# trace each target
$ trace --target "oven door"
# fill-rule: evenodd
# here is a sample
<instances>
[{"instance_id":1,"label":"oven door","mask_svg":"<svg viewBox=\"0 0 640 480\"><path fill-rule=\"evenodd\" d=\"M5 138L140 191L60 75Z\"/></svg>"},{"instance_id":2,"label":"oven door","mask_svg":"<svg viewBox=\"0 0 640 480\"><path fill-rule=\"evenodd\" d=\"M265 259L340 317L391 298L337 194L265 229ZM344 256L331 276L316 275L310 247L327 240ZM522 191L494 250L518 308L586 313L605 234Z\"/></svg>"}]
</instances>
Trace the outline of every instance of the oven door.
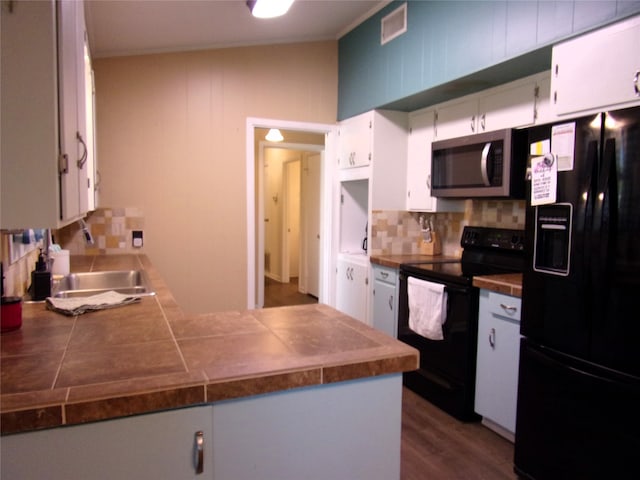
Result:
<instances>
[{"instance_id":1,"label":"oven door","mask_svg":"<svg viewBox=\"0 0 640 480\"><path fill-rule=\"evenodd\" d=\"M473 409L475 388L475 374L477 339L478 289L474 287L442 282L426 277L400 272L400 280L398 323L398 339L418 349L420 353L420 365L418 370L404 375L404 384L458 419L467 421L479 418ZM409 315L407 281L409 276L433 282L444 283L448 298L447 305L447 317L443 327L443 340L430 340L418 334L409 328Z\"/></svg>"}]
</instances>

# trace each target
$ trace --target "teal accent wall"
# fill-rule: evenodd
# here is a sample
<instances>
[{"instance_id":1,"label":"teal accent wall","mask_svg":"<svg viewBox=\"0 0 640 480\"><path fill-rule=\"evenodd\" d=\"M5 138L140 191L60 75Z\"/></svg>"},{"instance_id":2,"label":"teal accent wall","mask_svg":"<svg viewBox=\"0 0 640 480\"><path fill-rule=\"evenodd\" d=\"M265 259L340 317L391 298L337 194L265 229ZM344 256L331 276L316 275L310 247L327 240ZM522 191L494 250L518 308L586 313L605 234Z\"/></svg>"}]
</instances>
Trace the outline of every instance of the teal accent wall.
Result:
<instances>
[{"instance_id":1,"label":"teal accent wall","mask_svg":"<svg viewBox=\"0 0 640 480\"><path fill-rule=\"evenodd\" d=\"M640 0L515 0L491 1L481 0L419 1L409 0L407 4L407 32L384 45L380 45L380 22L383 17L404 3L400 0L392 2L339 40L338 120L344 119L378 107L410 111L546 70L551 67L551 48L554 43L640 12Z\"/></svg>"}]
</instances>

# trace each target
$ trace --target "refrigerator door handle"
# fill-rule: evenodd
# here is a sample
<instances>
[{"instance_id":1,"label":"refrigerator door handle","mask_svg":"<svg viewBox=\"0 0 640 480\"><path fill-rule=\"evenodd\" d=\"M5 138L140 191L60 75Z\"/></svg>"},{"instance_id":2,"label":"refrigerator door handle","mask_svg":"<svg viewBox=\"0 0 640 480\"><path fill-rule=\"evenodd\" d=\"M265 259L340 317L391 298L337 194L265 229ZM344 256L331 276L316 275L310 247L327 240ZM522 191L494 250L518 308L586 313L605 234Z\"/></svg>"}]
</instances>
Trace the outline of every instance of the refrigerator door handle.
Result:
<instances>
[{"instance_id":1,"label":"refrigerator door handle","mask_svg":"<svg viewBox=\"0 0 640 480\"><path fill-rule=\"evenodd\" d=\"M613 236L617 226L617 196L616 151L615 138L608 138L605 142L598 188L595 203L593 223L593 249L592 254L595 260L596 270L592 272L594 283L599 282L601 287L608 282L604 280L611 256L611 251L616 242Z\"/></svg>"},{"instance_id":2,"label":"refrigerator door handle","mask_svg":"<svg viewBox=\"0 0 640 480\"><path fill-rule=\"evenodd\" d=\"M586 299L589 295L587 288L591 283L589 272L591 267L591 256L593 213L593 209L597 190L598 144L598 140L591 140L587 147L585 171L577 202L576 223L574 231L579 232L582 236L582 261L581 270L584 274L582 282L582 288Z\"/></svg>"}]
</instances>

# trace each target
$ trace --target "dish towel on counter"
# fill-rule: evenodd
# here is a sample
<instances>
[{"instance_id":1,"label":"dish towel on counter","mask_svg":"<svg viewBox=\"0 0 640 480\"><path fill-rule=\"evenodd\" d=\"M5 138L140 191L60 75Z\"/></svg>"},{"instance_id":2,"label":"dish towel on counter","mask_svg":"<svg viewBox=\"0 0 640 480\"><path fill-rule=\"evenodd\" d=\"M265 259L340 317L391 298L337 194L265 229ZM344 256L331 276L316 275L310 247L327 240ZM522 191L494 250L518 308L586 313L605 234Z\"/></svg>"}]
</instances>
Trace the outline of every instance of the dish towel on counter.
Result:
<instances>
[{"instance_id":1,"label":"dish towel on counter","mask_svg":"<svg viewBox=\"0 0 640 480\"><path fill-rule=\"evenodd\" d=\"M443 335L442 326L446 320L447 295L443 284L434 283L417 279L413 277L408 277L409 328L424 337L433 340L443 340Z\"/></svg>"},{"instance_id":2,"label":"dish towel on counter","mask_svg":"<svg viewBox=\"0 0 640 480\"><path fill-rule=\"evenodd\" d=\"M63 298L47 297L46 304L49 309L69 316L73 316L83 314L92 311L102 310L131 304L140 301L140 297L130 295L126 295L113 291L110 291L90 296L82 297Z\"/></svg>"}]
</instances>

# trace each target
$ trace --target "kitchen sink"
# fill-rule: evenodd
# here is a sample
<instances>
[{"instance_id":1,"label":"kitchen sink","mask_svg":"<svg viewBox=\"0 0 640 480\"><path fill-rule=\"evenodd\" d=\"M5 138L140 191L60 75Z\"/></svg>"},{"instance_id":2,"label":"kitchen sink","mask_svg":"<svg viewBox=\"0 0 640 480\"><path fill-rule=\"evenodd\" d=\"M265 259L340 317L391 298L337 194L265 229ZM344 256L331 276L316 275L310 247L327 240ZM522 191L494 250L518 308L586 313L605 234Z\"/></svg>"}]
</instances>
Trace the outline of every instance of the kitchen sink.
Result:
<instances>
[{"instance_id":1,"label":"kitchen sink","mask_svg":"<svg viewBox=\"0 0 640 480\"><path fill-rule=\"evenodd\" d=\"M55 282L52 293L54 297L65 298L94 295L108 291L114 291L125 294L134 294L140 296L149 296L155 294L146 274L143 270L119 270L115 271L86 272L78 273L72 273L63 277L59 282Z\"/></svg>"}]
</instances>

